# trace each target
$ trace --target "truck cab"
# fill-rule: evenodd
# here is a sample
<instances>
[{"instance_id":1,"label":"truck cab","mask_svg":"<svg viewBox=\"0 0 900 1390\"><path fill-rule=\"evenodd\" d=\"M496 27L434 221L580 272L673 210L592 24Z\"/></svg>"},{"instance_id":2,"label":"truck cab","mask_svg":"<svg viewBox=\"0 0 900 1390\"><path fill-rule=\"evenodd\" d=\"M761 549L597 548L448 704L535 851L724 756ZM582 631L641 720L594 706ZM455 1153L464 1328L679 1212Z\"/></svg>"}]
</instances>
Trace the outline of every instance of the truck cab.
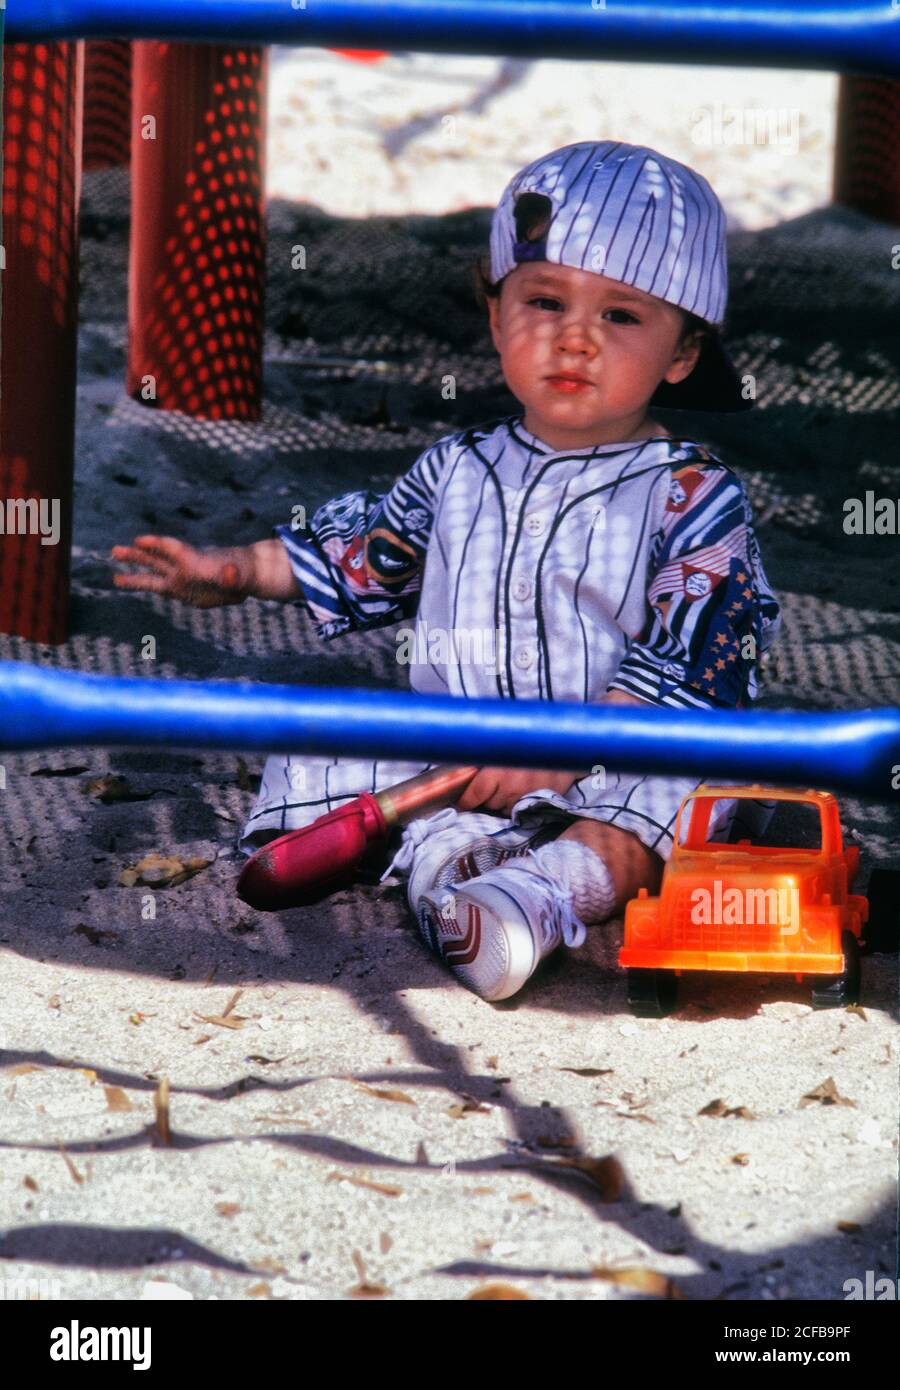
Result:
<instances>
[{"instance_id":1,"label":"truck cab","mask_svg":"<svg viewBox=\"0 0 900 1390\"><path fill-rule=\"evenodd\" d=\"M654 1001L674 1003L676 977L682 970L780 972L813 977L813 1003L823 1007L850 1001L849 995L858 993L858 943L868 915L868 900L851 892L859 867L859 848L843 846L837 802L829 792L811 790L803 792L761 787L702 786L686 798L677 815L673 851L664 873L659 896L651 897L645 888L627 905L620 963L628 970L629 1000L635 1012L657 1015L670 1009L655 1007ZM711 829L726 804L743 800L802 803L812 808L817 842L812 847L759 845L743 839L731 844L711 837ZM649 996L649 1007L641 1007L644 995Z\"/></svg>"}]
</instances>

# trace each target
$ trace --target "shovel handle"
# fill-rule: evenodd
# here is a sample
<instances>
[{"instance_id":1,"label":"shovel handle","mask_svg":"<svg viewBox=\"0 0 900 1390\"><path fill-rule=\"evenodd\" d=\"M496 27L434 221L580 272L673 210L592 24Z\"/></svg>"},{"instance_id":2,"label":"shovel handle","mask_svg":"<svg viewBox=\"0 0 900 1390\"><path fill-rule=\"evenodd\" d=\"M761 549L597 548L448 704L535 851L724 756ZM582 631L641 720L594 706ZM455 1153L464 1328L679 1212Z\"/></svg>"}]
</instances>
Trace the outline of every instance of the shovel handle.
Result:
<instances>
[{"instance_id":1,"label":"shovel handle","mask_svg":"<svg viewBox=\"0 0 900 1390\"><path fill-rule=\"evenodd\" d=\"M397 825L404 825L424 809L431 811L453 804L478 771L477 766L442 766L422 773L375 794L375 798L382 812L388 830Z\"/></svg>"}]
</instances>

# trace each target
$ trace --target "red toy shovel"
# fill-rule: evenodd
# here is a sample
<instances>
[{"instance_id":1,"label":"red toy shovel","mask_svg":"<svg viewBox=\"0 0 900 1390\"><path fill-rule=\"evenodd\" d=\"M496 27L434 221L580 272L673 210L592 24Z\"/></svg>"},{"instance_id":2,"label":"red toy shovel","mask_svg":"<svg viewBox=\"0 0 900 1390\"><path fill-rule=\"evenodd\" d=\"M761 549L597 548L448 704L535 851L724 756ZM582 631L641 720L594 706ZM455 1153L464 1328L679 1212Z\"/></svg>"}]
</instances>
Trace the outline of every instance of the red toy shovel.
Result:
<instances>
[{"instance_id":1,"label":"red toy shovel","mask_svg":"<svg viewBox=\"0 0 900 1390\"><path fill-rule=\"evenodd\" d=\"M366 793L306 826L270 841L247 861L238 880L236 892L245 902L261 911L274 911L315 903L353 881L354 872L373 849L383 848L391 831L422 813L435 811L454 802L479 769L475 767L441 767L424 773L375 794Z\"/></svg>"}]
</instances>

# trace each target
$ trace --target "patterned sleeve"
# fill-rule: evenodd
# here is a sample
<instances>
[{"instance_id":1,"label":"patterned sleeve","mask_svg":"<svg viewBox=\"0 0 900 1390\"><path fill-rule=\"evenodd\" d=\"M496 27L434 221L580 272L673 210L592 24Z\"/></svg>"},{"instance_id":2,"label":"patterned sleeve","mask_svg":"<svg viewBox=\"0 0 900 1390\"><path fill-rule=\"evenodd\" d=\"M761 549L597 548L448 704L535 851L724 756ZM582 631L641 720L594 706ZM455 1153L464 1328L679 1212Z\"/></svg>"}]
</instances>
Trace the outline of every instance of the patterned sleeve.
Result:
<instances>
[{"instance_id":1,"label":"patterned sleeve","mask_svg":"<svg viewBox=\"0 0 900 1390\"><path fill-rule=\"evenodd\" d=\"M740 479L716 461L691 464L673 473L663 523L654 537L647 579L648 618L643 629L631 642L609 688L625 691L653 703L679 707L741 707L757 695L757 661L773 640L780 622L778 605L768 585L753 529L749 502Z\"/></svg>"},{"instance_id":2,"label":"patterned sleeve","mask_svg":"<svg viewBox=\"0 0 900 1390\"><path fill-rule=\"evenodd\" d=\"M346 493L320 506L307 526L280 525L273 528L285 546L295 576L319 636L326 640L348 631L383 627L414 614L418 605L422 570L432 525L435 490L446 459L446 440L428 448L386 495L364 490Z\"/></svg>"}]
</instances>

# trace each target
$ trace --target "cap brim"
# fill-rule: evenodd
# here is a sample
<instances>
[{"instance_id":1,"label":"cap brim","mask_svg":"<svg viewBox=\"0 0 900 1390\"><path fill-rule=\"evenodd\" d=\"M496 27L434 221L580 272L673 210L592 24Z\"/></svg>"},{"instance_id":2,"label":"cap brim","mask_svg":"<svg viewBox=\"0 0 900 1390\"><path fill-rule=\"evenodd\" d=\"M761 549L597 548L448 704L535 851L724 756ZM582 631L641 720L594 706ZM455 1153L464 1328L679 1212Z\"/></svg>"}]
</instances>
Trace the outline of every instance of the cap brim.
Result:
<instances>
[{"instance_id":1,"label":"cap brim","mask_svg":"<svg viewBox=\"0 0 900 1390\"><path fill-rule=\"evenodd\" d=\"M650 402L651 406L673 410L732 412L745 411L753 407L755 401L744 394L745 388L722 342L718 329L711 324L707 329L698 361L688 377L680 383L661 382Z\"/></svg>"}]
</instances>

